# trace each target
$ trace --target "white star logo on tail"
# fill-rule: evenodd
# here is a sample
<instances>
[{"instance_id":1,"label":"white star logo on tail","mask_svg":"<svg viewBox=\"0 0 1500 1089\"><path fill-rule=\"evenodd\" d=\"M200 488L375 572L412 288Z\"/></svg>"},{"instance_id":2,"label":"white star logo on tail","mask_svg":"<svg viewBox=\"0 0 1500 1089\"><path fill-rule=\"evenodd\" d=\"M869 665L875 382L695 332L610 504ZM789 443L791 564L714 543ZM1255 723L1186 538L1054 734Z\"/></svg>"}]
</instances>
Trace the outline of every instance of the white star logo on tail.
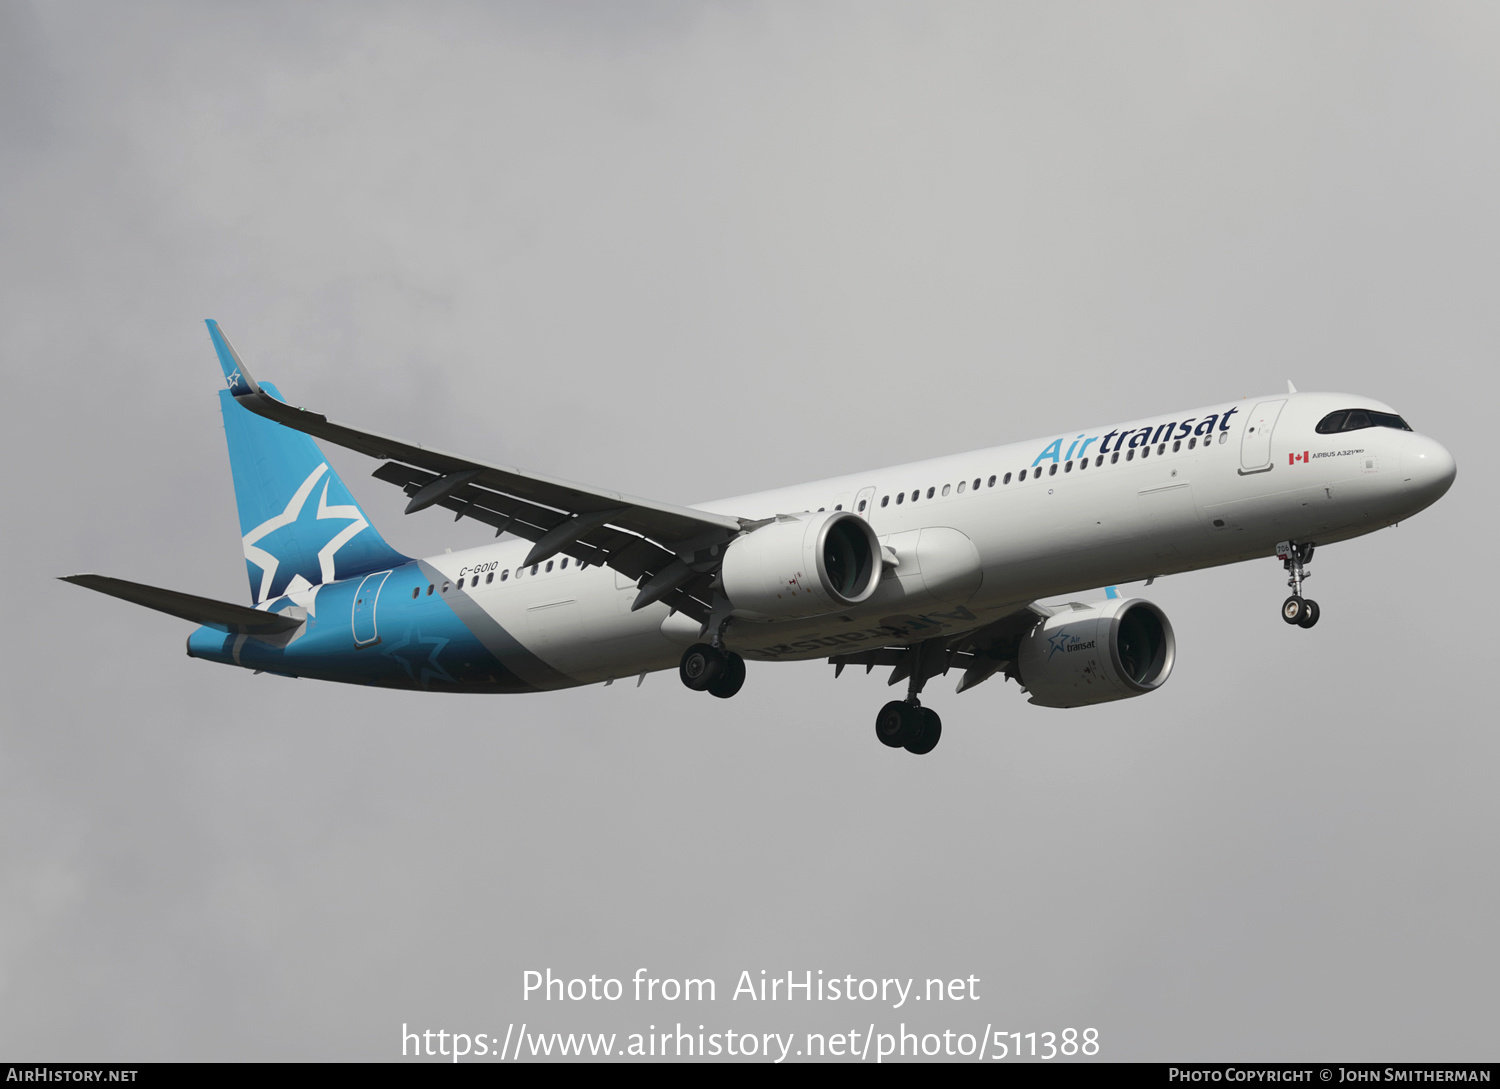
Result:
<instances>
[{"instance_id":1,"label":"white star logo on tail","mask_svg":"<svg viewBox=\"0 0 1500 1089\"><path fill-rule=\"evenodd\" d=\"M317 482L329 470L326 462L319 465L298 488L282 512L264 522L243 537L243 550L246 559L262 570L261 586L256 595L257 604L267 599L273 587L275 574L280 562L273 554L256 546L258 542L269 534L298 520L303 507ZM322 582L332 582L335 578L335 555L340 548L369 525L355 505L328 505L328 481L324 481L317 509L317 518L347 520L351 522L317 552ZM299 574L292 580L302 585L290 588L299 589L308 585Z\"/></svg>"}]
</instances>

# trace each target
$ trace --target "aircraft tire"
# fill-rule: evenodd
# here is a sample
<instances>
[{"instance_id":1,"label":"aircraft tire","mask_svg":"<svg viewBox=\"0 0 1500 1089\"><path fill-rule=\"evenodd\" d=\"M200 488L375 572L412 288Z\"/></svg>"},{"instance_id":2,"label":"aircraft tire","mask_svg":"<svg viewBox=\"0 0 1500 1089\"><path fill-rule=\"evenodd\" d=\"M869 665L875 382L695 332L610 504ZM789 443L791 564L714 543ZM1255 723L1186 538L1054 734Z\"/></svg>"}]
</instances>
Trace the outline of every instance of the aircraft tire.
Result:
<instances>
[{"instance_id":1,"label":"aircraft tire","mask_svg":"<svg viewBox=\"0 0 1500 1089\"><path fill-rule=\"evenodd\" d=\"M691 646L684 652L680 663L679 674L683 684L692 691L705 691L723 674L726 664L725 654L708 644L699 643Z\"/></svg>"},{"instance_id":2,"label":"aircraft tire","mask_svg":"<svg viewBox=\"0 0 1500 1089\"><path fill-rule=\"evenodd\" d=\"M1282 618L1288 625L1300 625L1307 614L1305 599L1293 594L1284 601L1281 612Z\"/></svg>"},{"instance_id":3,"label":"aircraft tire","mask_svg":"<svg viewBox=\"0 0 1500 1089\"><path fill-rule=\"evenodd\" d=\"M902 748L920 730L915 710L903 701L891 701L884 706L877 716L876 725L877 738L886 746L894 748Z\"/></svg>"},{"instance_id":4,"label":"aircraft tire","mask_svg":"<svg viewBox=\"0 0 1500 1089\"><path fill-rule=\"evenodd\" d=\"M942 729L940 717L929 708L918 708L917 712L921 724L916 736L905 744L904 748L912 754L923 755L931 752L937 745L941 737Z\"/></svg>"},{"instance_id":5,"label":"aircraft tire","mask_svg":"<svg viewBox=\"0 0 1500 1089\"><path fill-rule=\"evenodd\" d=\"M1312 627L1318 622L1320 616L1320 608L1316 602L1310 599L1305 599L1303 603L1305 615L1298 621L1298 625L1306 630Z\"/></svg>"},{"instance_id":6,"label":"aircraft tire","mask_svg":"<svg viewBox=\"0 0 1500 1089\"><path fill-rule=\"evenodd\" d=\"M743 686L746 676L746 668L744 660L740 655L726 651L724 672L707 686L707 691L716 698L727 699L737 694Z\"/></svg>"}]
</instances>

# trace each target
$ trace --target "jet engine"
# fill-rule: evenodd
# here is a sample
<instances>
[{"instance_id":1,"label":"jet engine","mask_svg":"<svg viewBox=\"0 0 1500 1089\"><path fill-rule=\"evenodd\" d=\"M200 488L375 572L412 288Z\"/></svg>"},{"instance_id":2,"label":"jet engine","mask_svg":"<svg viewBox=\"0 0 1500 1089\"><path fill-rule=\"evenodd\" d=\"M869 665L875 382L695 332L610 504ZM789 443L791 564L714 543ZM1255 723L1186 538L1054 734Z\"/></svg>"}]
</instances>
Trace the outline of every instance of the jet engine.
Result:
<instances>
[{"instance_id":1,"label":"jet engine","mask_svg":"<svg viewBox=\"0 0 1500 1089\"><path fill-rule=\"evenodd\" d=\"M1076 707L1135 697L1160 687L1170 674L1175 656L1175 638L1170 622L1159 607L1143 599L1114 599L1092 606L1066 606L1021 638L1017 655L1017 672L1034 705L1049 707Z\"/></svg>"},{"instance_id":2,"label":"jet engine","mask_svg":"<svg viewBox=\"0 0 1500 1089\"><path fill-rule=\"evenodd\" d=\"M866 601L875 591L882 577L882 548L866 520L848 511L778 515L775 520L729 542L721 567L722 586L737 616L763 620L795 619L829 614Z\"/></svg>"}]
</instances>

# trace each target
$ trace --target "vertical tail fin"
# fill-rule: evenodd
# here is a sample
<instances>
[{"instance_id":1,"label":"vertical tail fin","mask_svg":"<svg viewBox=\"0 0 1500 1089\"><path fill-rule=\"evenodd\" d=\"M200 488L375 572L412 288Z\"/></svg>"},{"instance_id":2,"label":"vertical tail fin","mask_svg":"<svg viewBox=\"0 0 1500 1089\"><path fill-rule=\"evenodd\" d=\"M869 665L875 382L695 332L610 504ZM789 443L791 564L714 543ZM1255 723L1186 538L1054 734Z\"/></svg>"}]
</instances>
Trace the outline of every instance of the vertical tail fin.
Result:
<instances>
[{"instance_id":1,"label":"vertical tail fin","mask_svg":"<svg viewBox=\"0 0 1500 1089\"><path fill-rule=\"evenodd\" d=\"M213 320L206 322L224 373L225 387L219 392L252 598L255 605L326 582L390 568L408 562L408 558L392 549L377 532L312 438L257 416L236 403L232 392L237 382L247 381L236 353ZM259 388L281 400L279 392L267 382Z\"/></svg>"}]
</instances>

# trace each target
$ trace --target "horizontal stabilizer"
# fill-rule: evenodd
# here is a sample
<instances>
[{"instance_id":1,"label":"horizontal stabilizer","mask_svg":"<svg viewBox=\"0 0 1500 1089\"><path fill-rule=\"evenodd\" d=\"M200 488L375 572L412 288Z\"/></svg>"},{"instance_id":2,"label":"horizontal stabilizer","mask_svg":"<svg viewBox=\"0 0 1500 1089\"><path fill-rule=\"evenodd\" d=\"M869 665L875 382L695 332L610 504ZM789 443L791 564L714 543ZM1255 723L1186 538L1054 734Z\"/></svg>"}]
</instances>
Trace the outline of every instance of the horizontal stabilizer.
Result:
<instances>
[{"instance_id":1,"label":"horizontal stabilizer","mask_svg":"<svg viewBox=\"0 0 1500 1089\"><path fill-rule=\"evenodd\" d=\"M60 580L72 583L189 621L231 634L270 635L291 631L303 624L303 620L238 605L94 574L63 576Z\"/></svg>"}]
</instances>

